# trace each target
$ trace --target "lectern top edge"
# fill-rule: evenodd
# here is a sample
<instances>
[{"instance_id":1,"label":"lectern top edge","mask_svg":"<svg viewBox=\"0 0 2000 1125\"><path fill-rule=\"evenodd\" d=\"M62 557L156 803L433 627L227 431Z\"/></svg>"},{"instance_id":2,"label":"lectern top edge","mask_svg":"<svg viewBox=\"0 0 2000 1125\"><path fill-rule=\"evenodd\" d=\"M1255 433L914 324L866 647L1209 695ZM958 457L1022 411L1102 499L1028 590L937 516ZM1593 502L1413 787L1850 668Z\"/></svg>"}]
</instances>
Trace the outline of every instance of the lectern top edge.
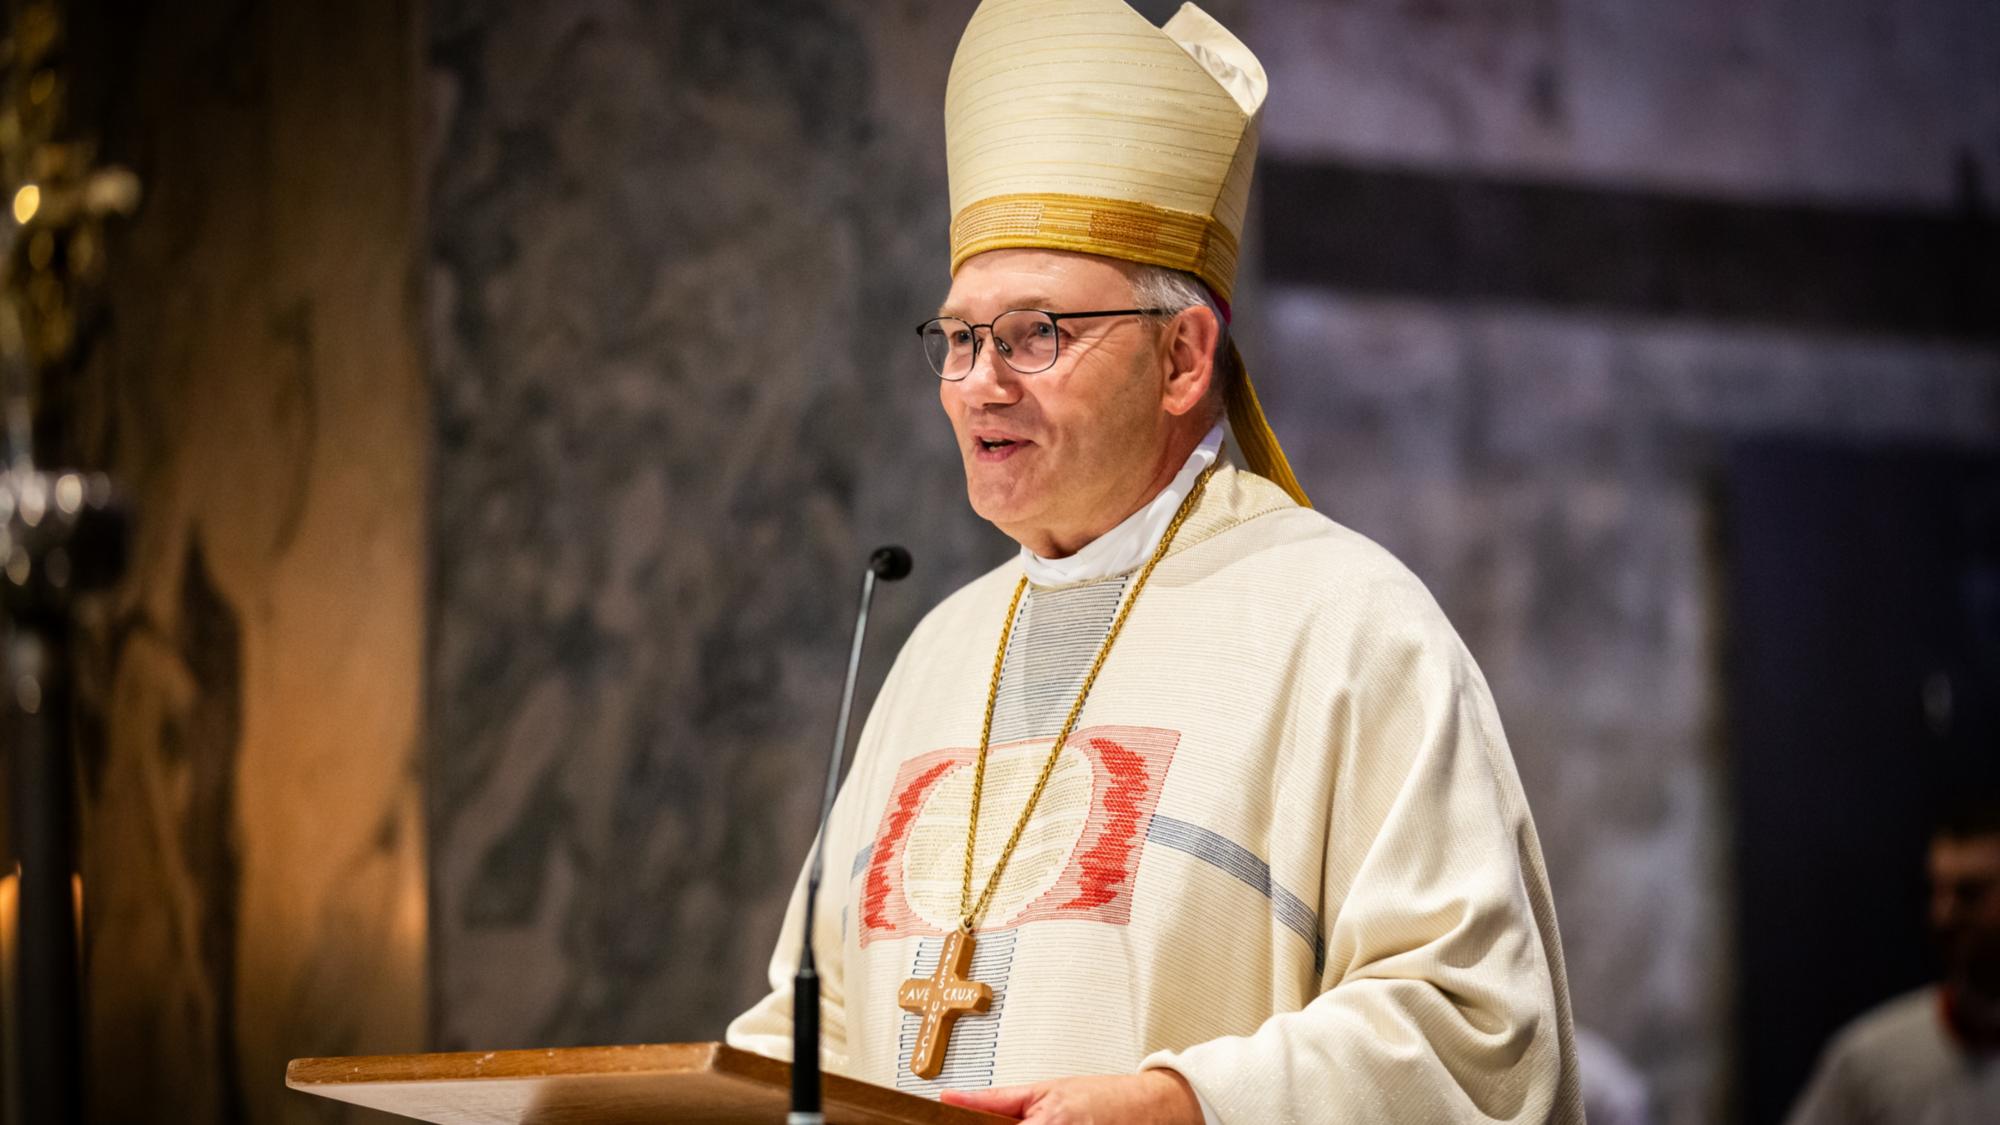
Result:
<instances>
[{"instance_id":1,"label":"lectern top edge","mask_svg":"<svg viewBox=\"0 0 2000 1125\"><path fill-rule=\"evenodd\" d=\"M762 1125L782 1117L791 1075L788 1064L714 1042L295 1059L287 1067L287 1086L299 1092L361 1105L440 1125L646 1125L664 1119L705 1121L726 1125ZM824 1099L829 1125L1005 1125L1011 1119L946 1105L920 1096L831 1074L824 1076Z\"/></svg>"},{"instance_id":2,"label":"lectern top edge","mask_svg":"<svg viewBox=\"0 0 2000 1125\"><path fill-rule=\"evenodd\" d=\"M670 1073L711 1070L757 1076L767 1069L782 1074L784 1064L717 1043L678 1043L432 1053L428 1054L302 1058L289 1062L285 1081L293 1087L354 1083L472 1081L494 1079L623 1074Z\"/></svg>"}]
</instances>

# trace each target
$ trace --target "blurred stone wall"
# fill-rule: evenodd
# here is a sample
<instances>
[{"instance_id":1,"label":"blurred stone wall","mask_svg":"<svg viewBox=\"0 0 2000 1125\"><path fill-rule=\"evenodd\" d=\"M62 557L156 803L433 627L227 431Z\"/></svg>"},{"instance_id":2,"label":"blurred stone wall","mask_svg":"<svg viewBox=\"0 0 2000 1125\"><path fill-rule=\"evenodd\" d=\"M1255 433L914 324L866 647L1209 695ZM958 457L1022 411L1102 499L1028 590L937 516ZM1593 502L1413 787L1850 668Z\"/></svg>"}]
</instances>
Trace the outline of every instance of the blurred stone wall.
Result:
<instances>
[{"instance_id":1,"label":"blurred stone wall","mask_svg":"<svg viewBox=\"0 0 2000 1125\"><path fill-rule=\"evenodd\" d=\"M426 406L419 309L417 24L406 5L185 3L167 7L112 0L75 0L70 8L74 122L144 180L145 201L112 240L107 312L90 366L47 403L64 447L43 449L49 459L107 469L129 493L137 519L131 579L92 612L82 646L82 821L90 1122L358 1122L364 1115L284 1089L284 1063L297 1056L420 1050L426 1034L426 879L419 743L423 673Z\"/></svg>"},{"instance_id":2,"label":"blurred stone wall","mask_svg":"<svg viewBox=\"0 0 2000 1125\"><path fill-rule=\"evenodd\" d=\"M956 455L910 327L934 308L947 283L940 93L967 4L845 2L536 4L439 0L428 14L433 127L429 293L433 405L431 805L438 1038L448 1048L719 1037L728 1017L757 998L783 906L811 837L861 566L878 542L907 541L917 570L878 599L863 704L915 619L946 592L1004 557L1006 545L966 511Z\"/></svg>"}]
</instances>

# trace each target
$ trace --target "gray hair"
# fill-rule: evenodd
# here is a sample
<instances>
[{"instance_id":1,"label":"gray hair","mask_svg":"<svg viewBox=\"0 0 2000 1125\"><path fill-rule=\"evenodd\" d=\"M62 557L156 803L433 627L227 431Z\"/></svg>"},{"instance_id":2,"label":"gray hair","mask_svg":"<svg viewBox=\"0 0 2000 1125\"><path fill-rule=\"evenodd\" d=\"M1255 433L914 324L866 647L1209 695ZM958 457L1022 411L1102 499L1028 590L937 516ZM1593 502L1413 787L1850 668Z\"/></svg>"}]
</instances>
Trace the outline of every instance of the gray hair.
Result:
<instances>
[{"instance_id":1,"label":"gray hair","mask_svg":"<svg viewBox=\"0 0 2000 1125\"><path fill-rule=\"evenodd\" d=\"M1196 307L1209 308L1220 328L1213 357L1215 371L1206 405L1211 423L1221 420L1225 413L1226 396L1230 385L1238 376L1230 347L1228 319L1208 286L1191 273L1154 265L1138 265L1131 276L1134 306L1170 310L1154 319L1163 324L1180 311Z\"/></svg>"}]
</instances>

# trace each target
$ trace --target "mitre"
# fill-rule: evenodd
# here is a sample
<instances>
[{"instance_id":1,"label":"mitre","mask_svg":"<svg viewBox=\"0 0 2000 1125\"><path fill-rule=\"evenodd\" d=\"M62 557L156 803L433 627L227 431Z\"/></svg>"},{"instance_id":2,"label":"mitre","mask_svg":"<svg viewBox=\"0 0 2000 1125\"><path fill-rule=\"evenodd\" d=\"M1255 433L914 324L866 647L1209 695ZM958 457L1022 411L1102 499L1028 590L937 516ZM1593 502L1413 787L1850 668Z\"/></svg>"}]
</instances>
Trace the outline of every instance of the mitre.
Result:
<instances>
[{"instance_id":1,"label":"mitre","mask_svg":"<svg viewBox=\"0 0 2000 1125\"><path fill-rule=\"evenodd\" d=\"M946 94L945 124L951 212L951 270L986 250L1027 247L1077 251L1184 271L1201 279L1226 307L1234 285L1267 79L1251 51L1218 22L1191 3L1158 28L1121 0L985 0L971 18L954 57ZM1249 468L1281 485L1301 503L1308 503L1269 427L1240 357L1226 405L1232 428Z\"/></svg>"}]
</instances>

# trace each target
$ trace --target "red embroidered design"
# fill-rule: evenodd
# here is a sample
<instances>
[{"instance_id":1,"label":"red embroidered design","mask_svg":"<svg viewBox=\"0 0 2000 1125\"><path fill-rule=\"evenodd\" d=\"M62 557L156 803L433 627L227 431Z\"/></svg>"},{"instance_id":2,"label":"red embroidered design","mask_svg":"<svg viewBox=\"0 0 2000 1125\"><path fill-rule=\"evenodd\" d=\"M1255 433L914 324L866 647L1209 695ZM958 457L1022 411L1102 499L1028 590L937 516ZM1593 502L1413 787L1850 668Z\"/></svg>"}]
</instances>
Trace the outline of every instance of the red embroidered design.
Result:
<instances>
[{"instance_id":1,"label":"red embroidered design","mask_svg":"<svg viewBox=\"0 0 2000 1125\"><path fill-rule=\"evenodd\" d=\"M1131 876L1126 864L1142 812L1141 805L1149 793L1146 763L1139 755L1108 739L1098 738L1089 741L1097 753L1101 772L1109 776L1109 789L1100 803L1110 819L1096 845L1080 856L1081 877L1078 895L1056 909L1090 909L1110 903ZM1150 815L1151 803L1147 803L1144 815Z\"/></svg>"},{"instance_id":2,"label":"red embroidered design","mask_svg":"<svg viewBox=\"0 0 2000 1125\"><path fill-rule=\"evenodd\" d=\"M992 931L1058 918L1124 925L1130 921L1132 889L1149 825L1179 740L1179 732L1157 728L1100 726L1073 733L1066 753L1079 752L1091 771L1091 795L1083 827L1053 885L1008 917L988 916L982 929ZM941 815L926 806L943 779L959 768L970 768L975 751L956 747L922 754L903 763L884 810L862 888L860 943L942 932L915 912L904 891L904 846L914 826L927 815ZM994 752L1039 757L1047 752L1047 738L994 747Z\"/></svg>"},{"instance_id":3,"label":"red embroidered design","mask_svg":"<svg viewBox=\"0 0 2000 1125\"><path fill-rule=\"evenodd\" d=\"M864 885L862 918L864 931L889 927L891 923L884 911L885 902L892 891L890 870L899 848L931 788L958 764L948 760L936 764L921 773L907 785L901 785L887 810L874 847ZM900 880L898 876L896 891L900 897ZM904 904L902 912L908 914L908 907ZM899 873L901 864L894 864Z\"/></svg>"}]
</instances>

